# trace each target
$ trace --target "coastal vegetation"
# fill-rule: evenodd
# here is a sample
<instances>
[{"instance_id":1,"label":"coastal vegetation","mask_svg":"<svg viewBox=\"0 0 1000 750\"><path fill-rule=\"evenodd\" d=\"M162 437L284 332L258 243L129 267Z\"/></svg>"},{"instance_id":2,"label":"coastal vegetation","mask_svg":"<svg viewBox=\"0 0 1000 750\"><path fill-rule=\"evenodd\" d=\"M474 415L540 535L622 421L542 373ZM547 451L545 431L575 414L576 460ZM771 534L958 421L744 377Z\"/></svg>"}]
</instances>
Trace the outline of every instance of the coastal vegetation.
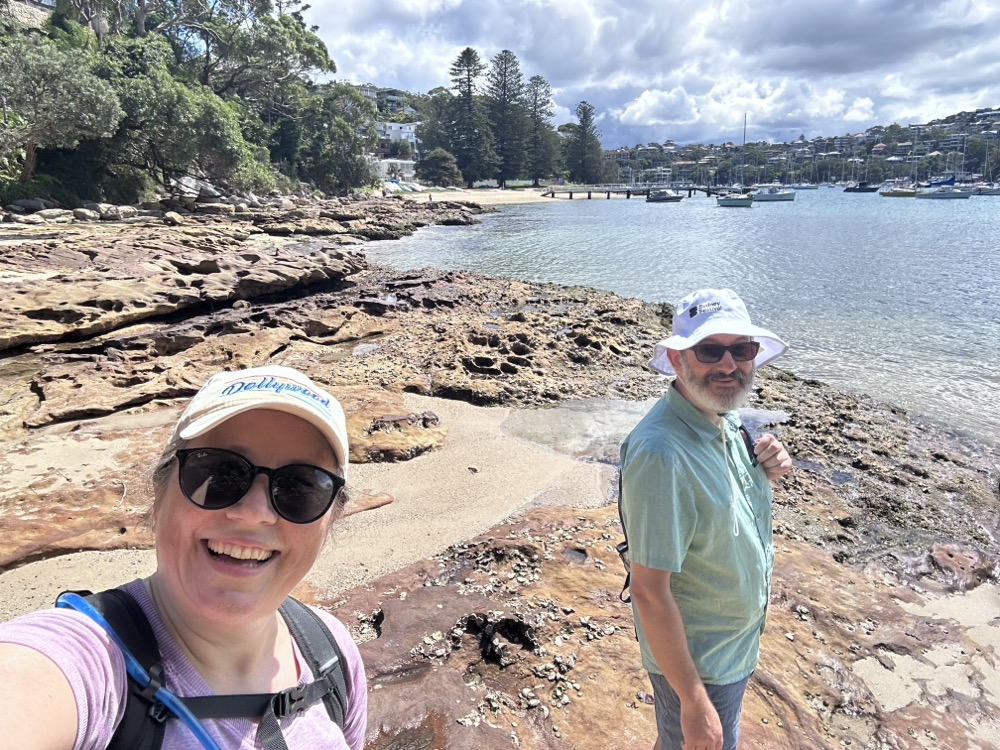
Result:
<instances>
[{"instance_id":1,"label":"coastal vegetation","mask_svg":"<svg viewBox=\"0 0 1000 750\"><path fill-rule=\"evenodd\" d=\"M416 179L432 186L529 181L535 186L557 177L580 183L688 181L729 185L742 174L747 182L837 181L927 177L947 171L991 177L1000 155L996 130L977 129L976 113L961 113L923 126L877 126L861 134L777 144L762 142L678 146L670 141L603 150L594 106L583 100L574 108L575 120L555 125L552 87L541 74L526 76L514 51L502 50L487 62L471 47L462 50L449 67L451 86L420 93L395 92L398 108L362 93L363 86L328 81L338 68L314 27L304 21L302 0L60 0L41 28L23 27L9 16L10 3L0 4L0 203L39 195L69 206L85 201L136 202L204 183L235 192L309 192L342 196L379 185L376 154L416 162ZM416 138L379 144L378 123L412 123ZM399 178L402 170L395 165L383 177Z\"/></svg>"},{"instance_id":2,"label":"coastal vegetation","mask_svg":"<svg viewBox=\"0 0 1000 750\"><path fill-rule=\"evenodd\" d=\"M27 28L0 18L0 199L44 194L72 205L78 198L131 201L168 190L185 178L199 178L239 191L293 190L306 186L335 194L376 182L369 154L375 146L375 107L350 84L316 85L312 77L337 71L316 29L305 24L298 0L273 4L268 0L219 0L207 4L188 0L126 1L61 0L42 29Z\"/></svg>"},{"instance_id":3,"label":"coastal vegetation","mask_svg":"<svg viewBox=\"0 0 1000 750\"><path fill-rule=\"evenodd\" d=\"M419 177L433 186L530 178L536 184L562 172L579 181L595 181L603 162L592 106L584 106L585 122L554 128L551 86L538 74L526 81L514 52L503 50L487 65L472 47L462 51L449 69L453 87L406 97L409 114L388 111L348 83L316 83L337 70L315 27L306 25L300 1L218 0L207 4L186 0L60 0L42 28L27 28L0 14L0 201L41 195L71 206L82 200L135 202L199 180L239 192L317 190L338 196L376 185L377 122L419 120L419 154L405 141L393 141L386 155L399 159L418 158Z\"/></svg>"}]
</instances>

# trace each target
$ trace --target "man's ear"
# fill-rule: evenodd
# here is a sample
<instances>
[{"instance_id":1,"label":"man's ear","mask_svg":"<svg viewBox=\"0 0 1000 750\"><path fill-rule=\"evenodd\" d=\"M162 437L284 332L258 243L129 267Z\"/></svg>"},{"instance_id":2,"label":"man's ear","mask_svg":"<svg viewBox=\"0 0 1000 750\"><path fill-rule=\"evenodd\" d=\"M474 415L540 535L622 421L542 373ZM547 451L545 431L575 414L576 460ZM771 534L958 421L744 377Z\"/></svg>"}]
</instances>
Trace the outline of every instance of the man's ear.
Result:
<instances>
[{"instance_id":1,"label":"man's ear","mask_svg":"<svg viewBox=\"0 0 1000 750\"><path fill-rule=\"evenodd\" d=\"M682 350L667 349L667 353L668 359L676 374L681 371Z\"/></svg>"}]
</instances>

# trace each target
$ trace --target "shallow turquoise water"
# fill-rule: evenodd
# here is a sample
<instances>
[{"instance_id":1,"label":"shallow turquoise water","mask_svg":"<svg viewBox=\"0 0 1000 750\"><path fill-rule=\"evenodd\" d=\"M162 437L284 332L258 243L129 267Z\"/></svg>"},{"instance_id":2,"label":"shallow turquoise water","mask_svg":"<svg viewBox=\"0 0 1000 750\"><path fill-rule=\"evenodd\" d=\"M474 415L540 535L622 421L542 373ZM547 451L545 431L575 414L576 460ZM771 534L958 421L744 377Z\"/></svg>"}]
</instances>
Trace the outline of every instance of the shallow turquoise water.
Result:
<instances>
[{"instance_id":1,"label":"shallow turquoise water","mask_svg":"<svg viewBox=\"0 0 1000 750\"><path fill-rule=\"evenodd\" d=\"M736 289L748 304L755 321L778 332L793 348L778 364L800 375L819 378L846 390L864 392L995 445L1000 426L1000 197L978 197L954 201L891 199L824 188L798 192L795 202L759 204L749 209L727 209L700 195L675 204L646 204L642 199L556 199L540 204L506 206L474 227L432 227L400 241L372 243L365 249L371 260L398 268L464 269L488 275L601 288L628 297L673 302L699 286L726 286Z\"/></svg>"}]
</instances>

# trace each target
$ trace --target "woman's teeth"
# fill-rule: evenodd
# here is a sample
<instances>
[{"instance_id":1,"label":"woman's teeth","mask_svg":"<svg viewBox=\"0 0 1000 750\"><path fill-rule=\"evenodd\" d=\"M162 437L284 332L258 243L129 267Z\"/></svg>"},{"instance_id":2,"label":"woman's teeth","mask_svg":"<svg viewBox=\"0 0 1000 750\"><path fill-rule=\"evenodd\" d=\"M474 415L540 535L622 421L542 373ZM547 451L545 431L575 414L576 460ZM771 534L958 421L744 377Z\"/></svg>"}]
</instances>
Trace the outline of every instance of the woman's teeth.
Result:
<instances>
[{"instance_id":1,"label":"woman's teeth","mask_svg":"<svg viewBox=\"0 0 1000 750\"><path fill-rule=\"evenodd\" d=\"M211 553L218 555L224 555L239 560L258 562L263 562L269 559L273 555L273 551L265 550L260 548L242 547L237 545L212 542L208 542L207 546Z\"/></svg>"}]
</instances>

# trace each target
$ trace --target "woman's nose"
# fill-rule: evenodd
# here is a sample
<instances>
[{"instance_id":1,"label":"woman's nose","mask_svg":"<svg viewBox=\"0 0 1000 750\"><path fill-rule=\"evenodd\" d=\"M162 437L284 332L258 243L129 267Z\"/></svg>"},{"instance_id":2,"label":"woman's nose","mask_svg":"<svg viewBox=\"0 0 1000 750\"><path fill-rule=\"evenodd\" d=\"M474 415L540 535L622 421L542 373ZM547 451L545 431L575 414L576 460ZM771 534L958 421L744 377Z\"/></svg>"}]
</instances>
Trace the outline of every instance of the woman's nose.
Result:
<instances>
[{"instance_id":1,"label":"woman's nose","mask_svg":"<svg viewBox=\"0 0 1000 750\"><path fill-rule=\"evenodd\" d=\"M270 478L262 473L256 476L249 490L236 504L227 509L231 517L251 523L274 523L279 517L273 507L270 499L269 486Z\"/></svg>"}]
</instances>

